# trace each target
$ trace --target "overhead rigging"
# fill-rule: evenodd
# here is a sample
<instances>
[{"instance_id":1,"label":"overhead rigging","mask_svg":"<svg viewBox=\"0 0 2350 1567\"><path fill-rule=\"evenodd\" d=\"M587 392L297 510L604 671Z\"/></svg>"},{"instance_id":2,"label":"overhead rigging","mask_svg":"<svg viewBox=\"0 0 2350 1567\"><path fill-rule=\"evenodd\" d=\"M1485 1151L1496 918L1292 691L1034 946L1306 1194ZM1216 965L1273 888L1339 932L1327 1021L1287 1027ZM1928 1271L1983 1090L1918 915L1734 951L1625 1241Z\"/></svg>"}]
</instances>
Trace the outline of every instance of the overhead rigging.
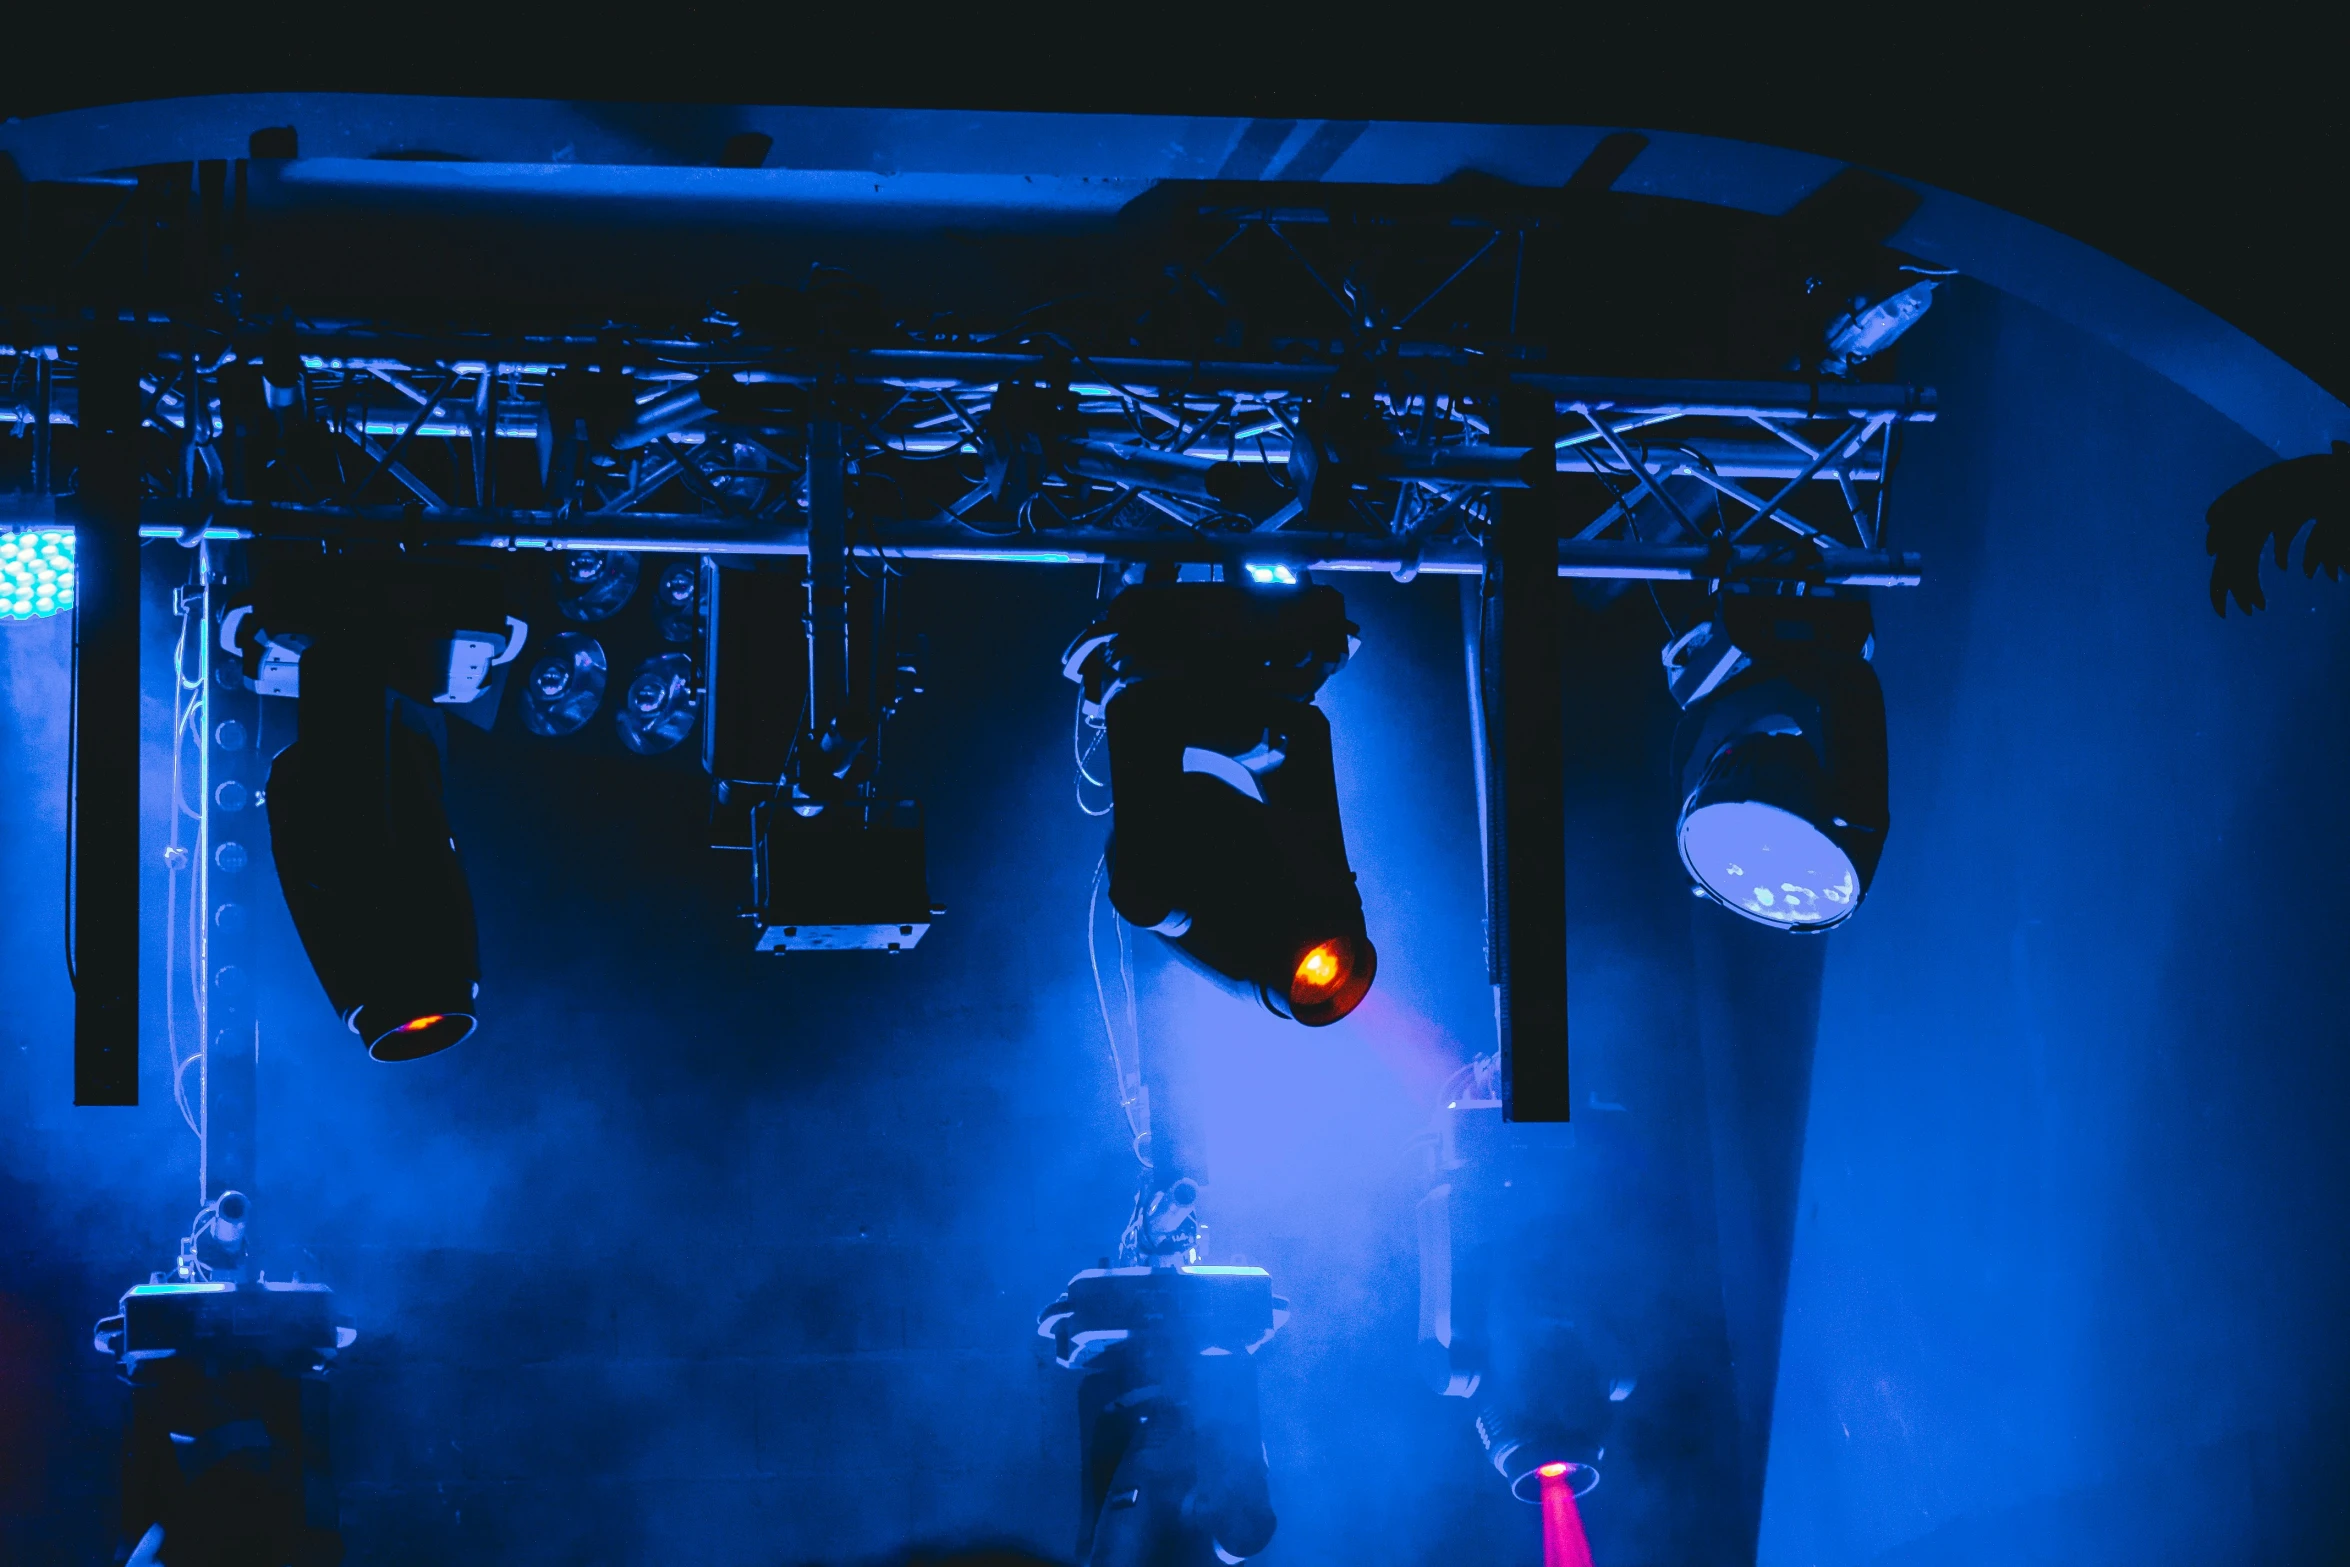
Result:
<instances>
[{"instance_id":1,"label":"overhead rigging","mask_svg":"<svg viewBox=\"0 0 2350 1567\"><path fill-rule=\"evenodd\" d=\"M932 926L921 811L883 768L888 725L922 683L920 640L899 628L889 584L914 561L1100 566L1114 593L1073 649L1081 802L1114 815L1100 883L1121 920L1300 1024L1338 1024L1366 997L1379 962L1343 841L1329 725L1313 698L1354 649L1334 573L1475 578L1468 630L1500 1031L1493 1095L1513 1120L1567 1114L1558 578L1649 583L1667 627L1683 862L1706 895L1784 929L1826 929L1859 904L1885 833L1883 733L1865 590L1916 582L1918 559L1887 544L1887 497L1905 432L1935 419L1933 393L1896 380L1887 349L1929 306L1939 279L1882 246L1900 203L1864 180L1835 182L1785 220L1471 178L1430 186L872 176L853 170L700 181L664 171L308 161L286 127L256 135L250 156L22 186L0 281L1 420L30 440L0 442L2 614L72 611L90 638L76 711L109 769L128 753L138 539L195 547L207 762L200 908L248 862L217 834L232 782L267 813L288 908L331 1003L379 1058L425 1056L473 1031L480 978L471 900L443 801L445 714L497 710L510 671L530 744L605 745L708 772L713 843L748 853L752 945L765 952L914 949ZM1119 1265L1081 1272L1042 1325L1061 1364L1087 1368L1087 1557L1101 1563L1164 1543L1232 1562L1273 1534L1251 1358L1286 1315L1264 1272L1202 1262L1198 1173L1135 1118L1154 1059L1128 1016L1143 1065L1116 1064L1120 1102L1148 1166ZM85 985L76 1059L103 1098L136 1097L134 965ZM254 1054L227 941L190 953L211 1066ZM1486 1432L1497 1468L1573 1510L1550 1468L1595 1458L1537 1425ZM301 738L267 759L211 724L213 687L239 711L297 696ZM136 930L129 850L77 885L82 932ZM322 1303L305 1301L284 1366L320 1364ZM138 1296L112 1342L129 1355L158 1307ZM205 1235L242 1202L207 1174ZM175 1330L207 1323L196 1294L167 1294Z\"/></svg>"}]
</instances>

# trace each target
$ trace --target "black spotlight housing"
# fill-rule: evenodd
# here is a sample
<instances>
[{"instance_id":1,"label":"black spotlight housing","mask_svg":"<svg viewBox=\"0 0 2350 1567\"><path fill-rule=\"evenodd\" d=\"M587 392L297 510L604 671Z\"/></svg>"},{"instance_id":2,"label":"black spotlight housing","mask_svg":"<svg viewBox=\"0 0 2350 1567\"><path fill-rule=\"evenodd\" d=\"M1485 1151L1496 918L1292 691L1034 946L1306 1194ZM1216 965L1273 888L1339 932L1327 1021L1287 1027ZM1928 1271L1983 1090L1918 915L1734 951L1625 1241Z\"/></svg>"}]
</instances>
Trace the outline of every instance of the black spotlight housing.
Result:
<instances>
[{"instance_id":1,"label":"black spotlight housing","mask_svg":"<svg viewBox=\"0 0 2350 1567\"><path fill-rule=\"evenodd\" d=\"M296 931L334 1010L379 1060L411 1060L458 1044L476 1027L480 967L473 903L443 802L447 709L481 699L491 664L519 654L527 628L503 615L496 575L424 567L358 567L336 561L265 574L255 600L253 638L281 656L293 649L299 737L272 762L265 798L279 879Z\"/></svg>"},{"instance_id":2,"label":"black spotlight housing","mask_svg":"<svg viewBox=\"0 0 2350 1567\"><path fill-rule=\"evenodd\" d=\"M1309 526L1339 528L1360 524L1352 503L1367 490L1377 455L1390 439L1383 416L1368 387L1340 386L1311 401L1303 411L1292 443L1288 473L1305 520Z\"/></svg>"},{"instance_id":3,"label":"black spotlight housing","mask_svg":"<svg viewBox=\"0 0 2350 1567\"><path fill-rule=\"evenodd\" d=\"M1695 639L1719 642L1701 660L1723 673L1692 699L1674 738L1674 765L1683 796L1675 831L1683 863L1702 894L1750 920L1793 932L1818 933L1839 926L1855 912L1872 882L1890 823L1885 715L1882 691L1870 661L1874 632L1865 598L1756 592L1723 594L1717 616ZM1675 644L1684 668L1692 667L1685 637Z\"/></svg>"},{"instance_id":4,"label":"black spotlight housing","mask_svg":"<svg viewBox=\"0 0 2350 1567\"><path fill-rule=\"evenodd\" d=\"M986 489L996 501L1015 510L1040 493L1048 476L1062 472L1085 430L1076 401L1062 377L1039 380L1006 380L998 384L979 434Z\"/></svg>"},{"instance_id":5,"label":"black spotlight housing","mask_svg":"<svg viewBox=\"0 0 2350 1567\"><path fill-rule=\"evenodd\" d=\"M1086 1373L1079 1389L1079 1444L1082 1455L1081 1528L1076 1559L1086 1567L1139 1567L1145 1563L1239 1563L1264 1552L1276 1534L1254 1356L1288 1319L1288 1301L1272 1292L1269 1274L1250 1266L1088 1268L1040 1316L1038 1332L1060 1367Z\"/></svg>"},{"instance_id":6,"label":"black spotlight housing","mask_svg":"<svg viewBox=\"0 0 2350 1567\"><path fill-rule=\"evenodd\" d=\"M459 1043L474 1030L480 971L472 901L442 803L441 738L419 705L374 683L363 654L329 642L306 653L300 738L274 761L267 786L267 806L281 886L306 952L336 1012L379 1060L414 1059Z\"/></svg>"},{"instance_id":7,"label":"black spotlight housing","mask_svg":"<svg viewBox=\"0 0 2350 1567\"><path fill-rule=\"evenodd\" d=\"M1355 629L1336 590L1312 585L1272 590L1231 583L1146 583L1125 589L1070 650L1064 666L1106 728L1116 821L1108 852L1110 901L1124 919L1167 938L1192 964L1282 1016L1312 1027L1338 1021L1362 1001L1378 965L1344 847L1328 722L1311 698L1352 653Z\"/></svg>"}]
</instances>

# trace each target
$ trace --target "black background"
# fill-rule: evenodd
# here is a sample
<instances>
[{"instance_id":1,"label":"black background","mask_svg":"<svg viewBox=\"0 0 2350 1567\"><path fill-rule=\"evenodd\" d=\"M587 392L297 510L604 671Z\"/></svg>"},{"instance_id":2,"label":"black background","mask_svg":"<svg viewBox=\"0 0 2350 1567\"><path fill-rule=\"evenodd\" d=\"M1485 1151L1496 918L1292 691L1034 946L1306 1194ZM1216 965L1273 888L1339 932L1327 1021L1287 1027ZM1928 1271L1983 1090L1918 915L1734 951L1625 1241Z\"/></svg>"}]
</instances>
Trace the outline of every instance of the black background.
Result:
<instances>
[{"instance_id":1,"label":"black background","mask_svg":"<svg viewBox=\"0 0 2350 1567\"><path fill-rule=\"evenodd\" d=\"M2214 309L2340 395L2350 391L2350 302L2337 241L2350 143L2340 61L2319 8L2196 10L2185 23L2150 8L2092 21L1994 11L1776 8L1735 24L1683 7L847 7L687 3L642 7L457 7L427 2L408 6L207 9L182 21L108 7L25 16L8 24L0 112L15 117L136 99L207 93L319 90L589 99L1601 124L1704 133L1787 146L1913 177L2019 213L2099 247Z\"/></svg>"}]
</instances>

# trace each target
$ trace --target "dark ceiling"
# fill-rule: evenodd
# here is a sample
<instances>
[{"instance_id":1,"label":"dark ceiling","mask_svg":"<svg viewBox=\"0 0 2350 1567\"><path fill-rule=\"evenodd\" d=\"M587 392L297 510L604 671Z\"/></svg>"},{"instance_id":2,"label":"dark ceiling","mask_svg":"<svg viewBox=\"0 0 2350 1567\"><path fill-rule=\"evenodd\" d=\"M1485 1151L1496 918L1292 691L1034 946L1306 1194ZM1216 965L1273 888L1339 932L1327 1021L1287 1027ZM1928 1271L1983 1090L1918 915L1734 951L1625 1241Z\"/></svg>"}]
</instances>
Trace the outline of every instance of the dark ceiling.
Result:
<instances>
[{"instance_id":1,"label":"dark ceiling","mask_svg":"<svg viewBox=\"0 0 2350 1567\"><path fill-rule=\"evenodd\" d=\"M0 79L0 110L15 117L137 98L295 89L606 99L1612 124L1707 133L1792 147L1908 175L2011 210L2081 239L2173 286L2246 330L2339 395L2350 394L2350 292L2339 288L2336 241L2350 124L2319 40L2249 22L2155 35L2151 13L2117 29L1946 14L1913 23L1859 12L1829 21L1778 11L1749 26L1547 7L1516 22L1506 9L1478 8L1473 28L1436 13L1251 9L1244 24L1223 8L1012 15L997 7L908 11L879 28L870 13L683 2L650 9L566 7L532 18L406 20L382 10L372 31L326 25L319 11L146 32L52 12L9 24L19 59L42 64Z\"/></svg>"}]
</instances>

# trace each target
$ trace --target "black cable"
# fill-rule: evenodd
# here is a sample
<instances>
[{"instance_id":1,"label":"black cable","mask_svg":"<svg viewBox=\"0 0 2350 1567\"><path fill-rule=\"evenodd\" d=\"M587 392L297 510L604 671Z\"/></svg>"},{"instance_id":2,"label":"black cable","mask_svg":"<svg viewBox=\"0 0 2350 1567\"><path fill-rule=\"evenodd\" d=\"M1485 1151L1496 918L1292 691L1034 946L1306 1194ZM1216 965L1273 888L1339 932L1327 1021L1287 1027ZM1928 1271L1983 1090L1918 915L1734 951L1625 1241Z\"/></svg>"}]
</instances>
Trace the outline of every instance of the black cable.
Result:
<instances>
[{"instance_id":1,"label":"black cable","mask_svg":"<svg viewBox=\"0 0 2350 1567\"><path fill-rule=\"evenodd\" d=\"M1601 465L1591 443L1581 443L1576 448L1576 452L1592 475L1610 495L1614 506L1620 510L1626 532L1637 542L1642 542L1633 501L1627 498L1638 494L1643 480L1635 474L1628 489L1620 490L1616 487L1614 471ZM1650 581L1643 584L1662 623L1669 641L1680 633L1671 615L1665 610L1654 582ZM1649 481L1661 497L1663 479ZM1714 498L1717 518L1721 511L1718 493ZM1641 454L1644 462L1647 449L1644 444Z\"/></svg>"},{"instance_id":2,"label":"black cable","mask_svg":"<svg viewBox=\"0 0 2350 1567\"><path fill-rule=\"evenodd\" d=\"M75 807L77 788L79 617L80 596L78 592L72 614L69 662L69 719L66 809L66 835L63 901L63 938L69 985L78 995L78 971L74 940L74 883Z\"/></svg>"}]
</instances>

